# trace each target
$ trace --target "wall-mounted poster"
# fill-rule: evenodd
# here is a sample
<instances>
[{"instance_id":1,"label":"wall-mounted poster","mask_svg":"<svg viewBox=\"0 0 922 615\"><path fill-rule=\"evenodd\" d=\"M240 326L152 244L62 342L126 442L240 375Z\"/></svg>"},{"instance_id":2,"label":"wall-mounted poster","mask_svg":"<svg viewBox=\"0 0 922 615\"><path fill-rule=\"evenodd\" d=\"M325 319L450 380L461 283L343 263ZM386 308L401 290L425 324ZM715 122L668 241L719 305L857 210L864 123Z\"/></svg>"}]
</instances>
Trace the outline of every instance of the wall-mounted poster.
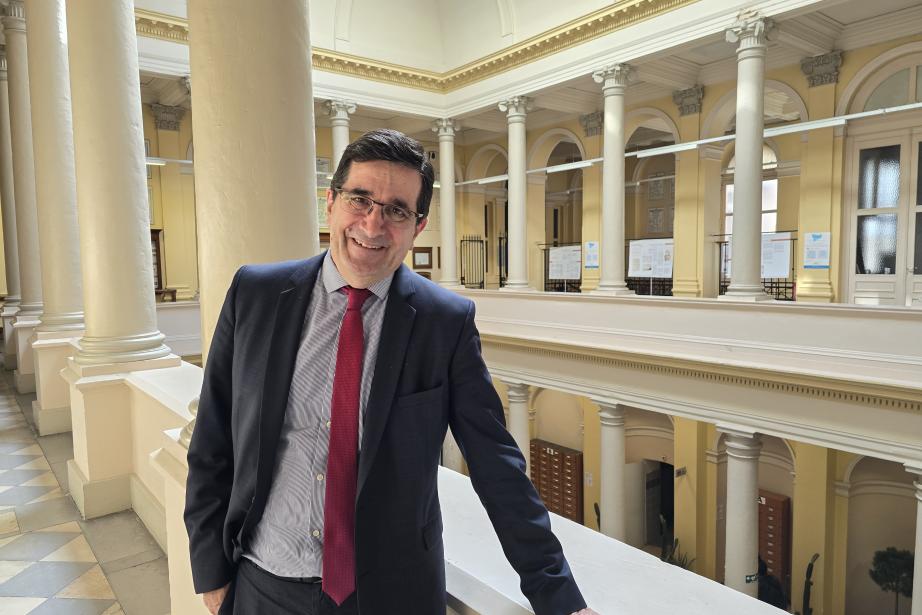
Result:
<instances>
[{"instance_id":1,"label":"wall-mounted poster","mask_svg":"<svg viewBox=\"0 0 922 615\"><path fill-rule=\"evenodd\" d=\"M328 231L327 201L326 196L326 188L321 189L317 188L317 205L318 225L321 230Z\"/></svg>"},{"instance_id":2,"label":"wall-mounted poster","mask_svg":"<svg viewBox=\"0 0 922 615\"><path fill-rule=\"evenodd\" d=\"M412 263L414 269L431 269L433 264L432 257L432 247L414 247L412 254Z\"/></svg>"},{"instance_id":3,"label":"wall-mounted poster","mask_svg":"<svg viewBox=\"0 0 922 615\"><path fill-rule=\"evenodd\" d=\"M663 208L648 208L647 223L647 233L662 233L666 231L666 210Z\"/></svg>"},{"instance_id":4,"label":"wall-mounted poster","mask_svg":"<svg viewBox=\"0 0 922 615\"><path fill-rule=\"evenodd\" d=\"M822 232L816 233L810 232L805 234L804 255L804 269L830 269L830 251L831 241L829 232Z\"/></svg>"},{"instance_id":5,"label":"wall-mounted poster","mask_svg":"<svg viewBox=\"0 0 922 615\"><path fill-rule=\"evenodd\" d=\"M318 190L323 188L325 193L326 188L330 187L332 178L331 159L319 157L316 160L316 166L317 186Z\"/></svg>"},{"instance_id":6,"label":"wall-mounted poster","mask_svg":"<svg viewBox=\"0 0 922 615\"><path fill-rule=\"evenodd\" d=\"M595 241L585 242L585 258L584 269L599 269L599 260L600 256L599 249L599 242Z\"/></svg>"}]
</instances>

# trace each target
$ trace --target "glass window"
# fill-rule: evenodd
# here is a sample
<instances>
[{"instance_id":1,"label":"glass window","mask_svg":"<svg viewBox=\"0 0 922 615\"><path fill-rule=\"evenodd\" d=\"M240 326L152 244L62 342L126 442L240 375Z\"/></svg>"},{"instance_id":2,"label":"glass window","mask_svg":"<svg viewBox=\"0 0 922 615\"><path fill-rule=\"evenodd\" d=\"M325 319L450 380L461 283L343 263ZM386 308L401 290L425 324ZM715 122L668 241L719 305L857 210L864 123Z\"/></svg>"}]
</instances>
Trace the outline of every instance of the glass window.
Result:
<instances>
[{"instance_id":1,"label":"glass window","mask_svg":"<svg viewBox=\"0 0 922 615\"><path fill-rule=\"evenodd\" d=\"M895 73L880 84L869 97L865 106L864 111L868 111L907 104L909 101L909 91L910 69L906 68Z\"/></svg>"},{"instance_id":2,"label":"glass window","mask_svg":"<svg viewBox=\"0 0 922 615\"><path fill-rule=\"evenodd\" d=\"M777 229L777 203L778 183L777 179L762 181L762 219L761 224L762 232L775 232ZM725 219L724 234L732 234L734 194L734 184L728 184L725 189Z\"/></svg>"},{"instance_id":3,"label":"glass window","mask_svg":"<svg viewBox=\"0 0 922 615\"><path fill-rule=\"evenodd\" d=\"M858 205L859 209L898 207L900 183L900 145L894 145L861 150L859 162L859 186Z\"/></svg>"},{"instance_id":4,"label":"glass window","mask_svg":"<svg viewBox=\"0 0 922 615\"><path fill-rule=\"evenodd\" d=\"M914 258L914 275L922 275L922 212L917 212L915 220L915 235Z\"/></svg>"},{"instance_id":5,"label":"glass window","mask_svg":"<svg viewBox=\"0 0 922 615\"><path fill-rule=\"evenodd\" d=\"M896 269L897 218L896 214L858 216L856 274L894 274Z\"/></svg>"}]
</instances>

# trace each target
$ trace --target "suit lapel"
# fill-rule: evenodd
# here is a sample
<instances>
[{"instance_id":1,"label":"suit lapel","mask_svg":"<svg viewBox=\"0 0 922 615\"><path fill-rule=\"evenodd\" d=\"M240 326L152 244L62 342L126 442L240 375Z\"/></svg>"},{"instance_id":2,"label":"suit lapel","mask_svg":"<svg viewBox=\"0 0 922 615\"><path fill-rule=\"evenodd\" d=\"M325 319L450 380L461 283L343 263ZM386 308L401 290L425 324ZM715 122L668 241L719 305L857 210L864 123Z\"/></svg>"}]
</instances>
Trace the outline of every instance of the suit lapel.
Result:
<instances>
[{"instance_id":1,"label":"suit lapel","mask_svg":"<svg viewBox=\"0 0 922 615\"><path fill-rule=\"evenodd\" d=\"M359 460L357 494L360 494L372 466L393 402L416 312L415 308L408 301L414 292L411 272L402 264L394 275L382 324L382 328L372 384L366 407L361 451Z\"/></svg>"},{"instance_id":2,"label":"suit lapel","mask_svg":"<svg viewBox=\"0 0 922 615\"><path fill-rule=\"evenodd\" d=\"M291 276L286 287L278 297L273 330L268 355L260 410L259 449L256 490L257 498L267 498L275 463L275 455L287 405L291 382L301 338L302 330L312 292L324 255L309 260Z\"/></svg>"}]
</instances>

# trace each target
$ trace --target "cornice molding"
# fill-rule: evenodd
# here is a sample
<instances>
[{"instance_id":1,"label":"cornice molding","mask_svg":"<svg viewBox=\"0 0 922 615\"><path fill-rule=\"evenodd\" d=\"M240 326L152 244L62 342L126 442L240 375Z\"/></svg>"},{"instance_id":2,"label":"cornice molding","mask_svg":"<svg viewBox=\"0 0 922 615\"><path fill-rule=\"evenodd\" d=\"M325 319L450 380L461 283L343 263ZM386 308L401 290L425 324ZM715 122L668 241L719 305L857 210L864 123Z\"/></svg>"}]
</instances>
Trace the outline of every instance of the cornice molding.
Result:
<instances>
[{"instance_id":1,"label":"cornice molding","mask_svg":"<svg viewBox=\"0 0 922 615\"><path fill-rule=\"evenodd\" d=\"M312 61L315 69L417 89L440 93L453 91L565 50L695 3L699 0L624 0L613 6L609 6L571 21L449 71L441 73L413 68L315 47L312 50ZM143 9L135 9L136 31L141 36L185 44L189 41L188 20Z\"/></svg>"},{"instance_id":2,"label":"cornice molding","mask_svg":"<svg viewBox=\"0 0 922 615\"><path fill-rule=\"evenodd\" d=\"M794 395L895 410L922 413L922 403L919 399L917 391L907 391L884 387L882 391L874 391L872 386L824 379L817 376L807 376L769 372L763 369L742 368L683 359L667 359L657 356L650 356L593 348L578 349L572 345L541 340L515 338L481 332L481 338L484 344L510 348L539 357L561 359L602 365L614 368L625 368L645 372L760 390L767 390Z\"/></svg>"}]
</instances>

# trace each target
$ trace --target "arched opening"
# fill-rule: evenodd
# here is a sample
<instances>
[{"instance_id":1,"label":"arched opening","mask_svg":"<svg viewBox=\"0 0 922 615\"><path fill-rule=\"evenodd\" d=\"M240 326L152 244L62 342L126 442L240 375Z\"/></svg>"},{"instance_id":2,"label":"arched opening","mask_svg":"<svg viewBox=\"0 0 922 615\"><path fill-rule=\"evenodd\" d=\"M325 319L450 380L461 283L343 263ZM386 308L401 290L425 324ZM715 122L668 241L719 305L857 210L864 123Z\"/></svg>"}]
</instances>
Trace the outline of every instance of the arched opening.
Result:
<instances>
[{"instance_id":1,"label":"arched opening","mask_svg":"<svg viewBox=\"0 0 922 615\"><path fill-rule=\"evenodd\" d=\"M892 612L888 606L894 602L894 595L882 591L869 575L875 552L891 547L912 551L914 546L916 507L912 477L898 463L865 457L856 464L847 480L849 487L846 575L846 615L862 615L866 613ZM900 614L911 613L911 599L900 598Z\"/></svg>"},{"instance_id":2,"label":"arched opening","mask_svg":"<svg viewBox=\"0 0 922 615\"><path fill-rule=\"evenodd\" d=\"M459 267L464 278L464 286L479 287L478 282L482 280L484 288L498 288L504 285L507 272L506 246L505 239L508 226L507 184L504 180L481 184L465 184L458 199L462 206L458 208L458 227L461 240ZM508 162L506 151L498 145L488 144L476 151L468 164L464 177L468 180L482 179L507 174Z\"/></svg>"},{"instance_id":3,"label":"arched opening","mask_svg":"<svg viewBox=\"0 0 922 615\"><path fill-rule=\"evenodd\" d=\"M674 542L674 428L671 419L666 415L628 407L625 417L625 469L626 543L658 556Z\"/></svg>"}]
</instances>

